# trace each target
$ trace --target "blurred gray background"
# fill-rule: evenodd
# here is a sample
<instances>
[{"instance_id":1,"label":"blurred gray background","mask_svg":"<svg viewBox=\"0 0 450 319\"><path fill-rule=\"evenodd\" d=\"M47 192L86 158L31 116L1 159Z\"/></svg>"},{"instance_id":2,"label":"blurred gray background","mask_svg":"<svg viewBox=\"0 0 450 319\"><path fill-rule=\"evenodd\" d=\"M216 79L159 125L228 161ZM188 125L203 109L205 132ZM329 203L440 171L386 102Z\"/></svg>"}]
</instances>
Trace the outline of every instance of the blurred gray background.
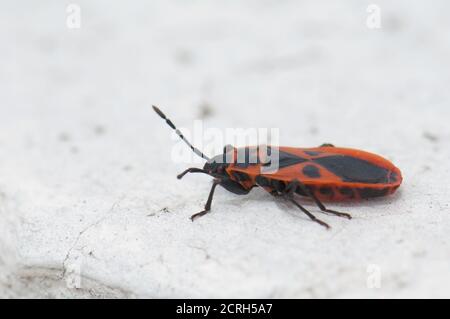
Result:
<instances>
[{"instance_id":1,"label":"blurred gray background","mask_svg":"<svg viewBox=\"0 0 450 319\"><path fill-rule=\"evenodd\" d=\"M448 196L449 164L450 39L447 1L217 1L136 1L121 3L98 1L3 1L0 21L0 297L307 297L450 297L450 247L446 239L450 230ZM260 189L243 198L218 190L212 213L193 224L187 217L203 208L211 183L206 176L193 176L177 182L174 175L191 165L171 162L172 134L155 115L149 105L157 104L180 126L191 127L194 119L203 119L205 126L223 129L230 127L279 127L281 145L304 147L326 142L373 151L392 160L404 173L404 184L394 197L355 204L344 203L330 206L354 214L352 222L318 214L334 227L329 233L300 215L294 208L276 203Z\"/></svg>"}]
</instances>

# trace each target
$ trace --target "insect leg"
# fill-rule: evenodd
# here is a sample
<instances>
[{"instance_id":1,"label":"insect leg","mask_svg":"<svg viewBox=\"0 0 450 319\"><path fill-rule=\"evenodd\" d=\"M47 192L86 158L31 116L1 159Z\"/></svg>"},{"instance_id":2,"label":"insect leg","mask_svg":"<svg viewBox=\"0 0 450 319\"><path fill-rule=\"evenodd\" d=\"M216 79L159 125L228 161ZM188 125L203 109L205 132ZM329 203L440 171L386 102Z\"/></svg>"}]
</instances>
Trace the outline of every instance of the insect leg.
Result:
<instances>
[{"instance_id":1,"label":"insect leg","mask_svg":"<svg viewBox=\"0 0 450 319\"><path fill-rule=\"evenodd\" d=\"M321 211L326 212L332 214L336 216L343 217L350 219L352 218L350 214L339 212L333 210L327 209L323 203L308 189L305 185L298 181L295 182L297 182L297 186L308 196L312 198Z\"/></svg>"},{"instance_id":2,"label":"insect leg","mask_svg":"<svg viewBox=\"0 0 450 319\"><path fill-rule=\"evenodd\" d=\"M205 206L203 211L202 211L191 216L191 220L194 221L195 218L202 216L209 212L211 210L211 206L214 193L216 187L220 184L221 180L215 179L217 180L214 180Z\"/></svg>"},{"instance_id":3,"label":"insect leg","mask_svg":"<svg viewBox=\"0 0 450 319\"><path fill-rule=\"evenodd\" d=\"M328 229L331 227L326 223L317 218L306 209L297 202L292 198L288 199L293 203L312 220L325 227Z\"/></svg>"},{"instance_id":4,"label":"insect leg","mask_svg":"<svg viewBox=\"0 0 450 319\"><path fill-rule=\"evenodd\" d=\"M209 174L209 172L205 170L198 168L189 168L187 169L178 175L177 176L178 179L180 179L186 175L188 173L200 173Z\"/></svg>"},{"instance_id":5,"label":"insect leg","mask_svg":"<svg viewBox=\"0 0 450 319\"><path fill-rule=\"evenodd\" d=\"M304 213L313 221L329 229L330 227L328 224L317 218L311 213L296 201L295 202L294 196L293 196L299 184L297 180L288 184L287 187L285 195L288 199L290 201L293 203Z\"/></svg>"}]
</instances>

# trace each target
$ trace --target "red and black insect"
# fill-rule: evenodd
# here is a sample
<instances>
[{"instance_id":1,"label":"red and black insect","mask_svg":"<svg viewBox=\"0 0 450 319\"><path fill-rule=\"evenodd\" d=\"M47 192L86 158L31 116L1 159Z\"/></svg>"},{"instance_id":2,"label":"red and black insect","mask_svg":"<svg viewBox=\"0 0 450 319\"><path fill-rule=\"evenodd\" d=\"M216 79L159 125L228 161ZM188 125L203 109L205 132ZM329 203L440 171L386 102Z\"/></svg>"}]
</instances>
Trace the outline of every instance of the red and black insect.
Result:
<instances>
[{"instance_id":1,"label":"red and black insect","mask_svg":"<svg viewBox=\"0 0 450 319\"><path fill-rule=\"evenodd\" d=\"M264 148L258 146L238 148L230 146L225 147L223 153L210 159L186 140L182 134L158 107L152 106L155 111L196 154L207 161L203 168L189 168L177 176L180 180L186 173L205 173L215 178L203 211L191 216L191 220L210 212L214 191L218 185L233 193L240 195L248 194L253 187L262 187L272 195L287 199L295 205L312 220L327 228L331 227L313 215L296 200L295 194L311 198L319 208L323 212L351 219L349 214L327 209L321 201L336 201L364 199L392 194L400 185L402 181L401 171L389 161L380 156L360 150L336 147L330 144L324 144L318 147L308 148L280 147L272 147L268 146ZM265 172L264 168L271 164L267 162L269 152L277 152L278 168L276 172Z\"/></svg>"}]
</instances>

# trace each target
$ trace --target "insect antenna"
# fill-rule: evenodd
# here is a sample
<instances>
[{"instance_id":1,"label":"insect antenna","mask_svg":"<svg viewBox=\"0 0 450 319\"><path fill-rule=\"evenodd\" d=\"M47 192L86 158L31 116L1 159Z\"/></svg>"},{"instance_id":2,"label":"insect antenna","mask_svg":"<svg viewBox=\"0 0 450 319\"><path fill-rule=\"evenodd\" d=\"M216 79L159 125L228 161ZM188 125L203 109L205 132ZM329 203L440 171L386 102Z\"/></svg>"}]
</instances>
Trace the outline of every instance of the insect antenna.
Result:
<instances>
[{"instance_id":1,"label":"insect antenna","mask_svg":"<svg viewBox=\"0 0 450 319\"><path fill-rule=\"evenodd\" d=\"M191 144L176 127L171 120L167 118L165 114L157 107L154 105L152 105L153 109L160 117L166 121L166 122L175 132L191 149L195 154L208 161L211 159L205 155L198 149Z\"/></svg>"}]
</instances>

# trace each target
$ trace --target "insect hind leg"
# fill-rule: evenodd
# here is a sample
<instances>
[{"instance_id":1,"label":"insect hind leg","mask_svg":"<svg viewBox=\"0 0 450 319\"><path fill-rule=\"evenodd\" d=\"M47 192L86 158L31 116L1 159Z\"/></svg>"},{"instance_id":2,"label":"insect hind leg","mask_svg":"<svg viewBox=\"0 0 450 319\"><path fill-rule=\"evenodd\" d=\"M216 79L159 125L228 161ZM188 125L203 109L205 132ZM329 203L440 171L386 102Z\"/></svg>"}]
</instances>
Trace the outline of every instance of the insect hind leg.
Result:
<instances>
[{"instance_id":1,"label":"insect hind leg","mask_svg":"<svg viewBox=\"0 0 450 319\"><path fill-rule=\"evenodd\" d=\"M284 195L287 199L295 205L305 214L313 221L329 229L330 227L328 224L317 218L305 208L297 202L294 198L294 194L296 190L299 186L297 182L292 182L287 185Z\"/></svg>"},{"instance_id":2,"label":"insect hind leg","mask_svg":"<svg viewBox=\"0 0 450 319\"><path fill-rule=\"evenodd\" d=\"M343 217L348 219L352 219L351 215L347 213L340 212L329 209L327 209L325 205L309 190L306 186L298 181L294 181L293 183L296 183L297 187L300 188L301 191L307 195L305 196L311 197L322 212L328 213L336 216Z\"/></svg>"},{"instance_id":3,"label":"insect hind leg","mask_svg":"<svg viewBox=\"0 0 450 319\"><path fill-rule=\"evenodd\" d=\"M289 198L289 200L293 203L304 213L313 221L327 228L327 229L331 228L328 224L317 218L311 213L296 201L292 198Z\"/></svg>"}]
</instances>

